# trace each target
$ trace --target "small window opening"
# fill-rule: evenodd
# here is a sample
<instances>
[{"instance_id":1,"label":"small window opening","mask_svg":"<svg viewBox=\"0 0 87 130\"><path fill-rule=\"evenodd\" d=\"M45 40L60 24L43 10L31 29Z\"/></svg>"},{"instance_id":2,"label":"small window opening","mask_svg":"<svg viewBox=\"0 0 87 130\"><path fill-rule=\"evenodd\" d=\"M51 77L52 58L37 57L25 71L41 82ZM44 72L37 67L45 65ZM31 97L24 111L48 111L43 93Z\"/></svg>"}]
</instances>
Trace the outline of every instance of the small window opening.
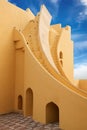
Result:
<instances>
[{"instance_id":1,"label":"small window opening","mask_svg":"<svg viewBox=\"0 0 87 130\"><path fill-rule=\"evenodd\" d=\"M63 59L63 55L62 51L60 51L59 58L62 59Z\"/></svg>"}]
</instances>

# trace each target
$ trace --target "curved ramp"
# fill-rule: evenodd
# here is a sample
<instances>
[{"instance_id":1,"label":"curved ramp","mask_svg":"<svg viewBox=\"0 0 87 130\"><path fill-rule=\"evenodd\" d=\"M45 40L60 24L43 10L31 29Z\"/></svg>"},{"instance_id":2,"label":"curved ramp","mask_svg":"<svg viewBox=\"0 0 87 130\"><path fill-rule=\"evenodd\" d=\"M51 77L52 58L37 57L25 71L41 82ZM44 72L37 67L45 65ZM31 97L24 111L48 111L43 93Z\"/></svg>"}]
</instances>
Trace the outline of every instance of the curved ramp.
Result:
<instances>
[{"instance_id":1,"label":"curved ramp","mask_svg":"<svg viewBox=\"0 0 87 130\"><path fill-rule=\"evenodd\" d=\"M25 29L24 28L23 33L27 42L27 44L35 56L38 60L44 67L48 72L50 72L54 73L56 71L57 74L58 72L58 70L54 70L56 69L52 66L51 62L49 62L47 57L44 52L43 48L39 39L39 30L38 32L39 24L39 13L34 20L29 22ZM32 29L31 27L32 25Z\"/></svg>"},{"instance_id":2,"label":"curved ramp","mask_svg":"<svg viewBox=\"0 0 87 130\"><path fill-rule=\"evenodd\" d=\"M60 115L59 119L59 123L60 127L66 130L78 130L86 129L87 127L87 122L86 124L87 117L86 112L87 114L87 93L85 93L83 92L71 85L66 82L66 84L60 75L56 75L59 77L52 76L52 74L47 72L42 65L41 65L33 54L33 53L28 46L24 36L22 33L15 30L15 33L17 33L21 41L24 45L25 49L25 82L24 80L25 88L27 87L25 86L31 86L36 95L34 95L35 99L37 99L34 103L34 110L33 117L34 119L45 123L46 118L45 118L44 114L45 112L44 108L46 105L47 104L52 101L56 103L59 107ZM40 76L41 77L36 76L37 74L38 72ZM32 76L27 75L29 74L30 72ZM37 113L35 112L37 109ZM37 116L39 113L39 117ZM81 121L81 125L79 124ZM43 87L44 85L46 87ZM42 103L40 102L41 100L42 102ZM34 68L31 67L33 66ZM38 106L37 104L38 101ZM43 86L42 85L43 83Z\"/></svg>"},{"instance_id":3,"label":"curved ramp","mask_svg":"<svg viewBox=\"0 0 87 130\"><path fill-rule=\"evenodd\" d=\"M49 36L49 30L50 26L51 16L47 10L44 5L41 7L41 8L39 20L38 34L40 42L41 45L45 55L50 63L57 72L58 72L58 70L52 58L51 52L50 51Z\"/></svg>"}]
</instances>

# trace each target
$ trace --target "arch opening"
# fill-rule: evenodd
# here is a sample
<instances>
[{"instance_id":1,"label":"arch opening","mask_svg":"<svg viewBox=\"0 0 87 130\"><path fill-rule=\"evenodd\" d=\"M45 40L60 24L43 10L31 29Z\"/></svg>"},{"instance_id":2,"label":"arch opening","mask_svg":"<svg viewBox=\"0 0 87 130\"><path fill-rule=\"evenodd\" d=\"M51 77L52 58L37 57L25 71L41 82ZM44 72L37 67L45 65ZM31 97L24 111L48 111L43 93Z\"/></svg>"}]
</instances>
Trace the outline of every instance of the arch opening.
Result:
<instances>
[{"instance_id":1,"label":"arch opening","mask_svg":"<svg viewBox=\"0 0 87 130\"><path fill-rule=\"evenodd\" d=\"M19 95L18 98L18 109L21 110L22 110L23 104L23 100L21 95Z\"/></svg>"},{"instance_id":2,"label":"arch opening","mask_svg":"<svg viewBox=\"0 0 87 130\"><path fill-rule=\"evenodd\" d=\"M26 115L28 116L32 116L33 114L33 92L31 88L28 88L26 91Z\"/></svg>"},{"instance_id":3,"label":"arch opening","mask_svg":"<svg viewBox=\"0 0 87 130\"><path fill-rule=\"evenodd\" d=\"M53 123L58 122L59 124L59 109L57 105L55 103L51 102L47 104L46 107L46 123Z\"/></svg>"}]
</instances>

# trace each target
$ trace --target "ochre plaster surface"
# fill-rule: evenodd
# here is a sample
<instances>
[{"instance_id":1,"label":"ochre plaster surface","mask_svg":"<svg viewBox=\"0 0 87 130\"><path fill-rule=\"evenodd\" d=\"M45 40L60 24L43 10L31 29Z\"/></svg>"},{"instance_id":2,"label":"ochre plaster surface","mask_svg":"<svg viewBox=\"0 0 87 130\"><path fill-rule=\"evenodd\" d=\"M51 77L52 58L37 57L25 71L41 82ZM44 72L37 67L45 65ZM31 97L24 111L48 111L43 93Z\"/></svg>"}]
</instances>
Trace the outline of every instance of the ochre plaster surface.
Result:
<instances>
[{"instance_id":1,"label":"ochre plaster surface","mask_svg":"<svg viewBox=\"0 0 87 130\"><path fill-rule=\"evenodd\" d=\"M41 10L35 17L32 12L28 9L25 11L9 3L4 0L0 0L0 58L0 114L3 114L11 112L23 112L24 116L28 116L28 115L32 116L34 120L44 123L54 122L57 121L62 129L67 130L86 130L87 128L87 88L87 80L82 80L78 81L74 80L73 75L73 42L71 39L71 29L69 25L64 28L62 28L60 24L50 25L51 16L45 6L41 6Z\"/></svg>"}]
</instances>

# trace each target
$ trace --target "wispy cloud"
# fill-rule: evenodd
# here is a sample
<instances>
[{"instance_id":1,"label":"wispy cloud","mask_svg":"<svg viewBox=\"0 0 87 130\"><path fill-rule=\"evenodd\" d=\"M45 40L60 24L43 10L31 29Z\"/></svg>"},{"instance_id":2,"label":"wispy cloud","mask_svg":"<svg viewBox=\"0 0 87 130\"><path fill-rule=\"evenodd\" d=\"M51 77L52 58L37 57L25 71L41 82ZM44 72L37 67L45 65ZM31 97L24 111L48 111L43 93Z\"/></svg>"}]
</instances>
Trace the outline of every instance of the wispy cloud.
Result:
<instances>
[{"instance_id":1,"label":"wispy cloud","mask_svg":"<svg viewBox=\"0 0 87 130\"><path fill-rule=\"evenodd\" d=\"M74 46L74 59L75 73L75 78L80 79L87 79L87 77L85 73L85 68L87 71L87 34L73 34L72 39L76 40L75 41Z\"/></svg>"},{"instance_id":2,"label":"wispy cloud","mask_svg":"<svg viewBox=\"0 0 87 130\"><path fill-rule=\"evenodd\" d=\"M87 79L87 41L83 41L79 42L78 41L75 45L74 43L74 54L75 52L74 57L74 67L75 67L74 71L74 75L75 79Z\"/></svg>"},{"instance_id":3,"label":"wispy cloud","mask_svg":"<svg viewBox=\"0 0 87 130\"><path fill-rule=\"evenodd\" d=\"M87 40L85 41L81 41L74 43L74 62L76 63L80 63L83 64L80 62L87 61Z\"/></svg>"},{"instance_id":4,"label":"wispy cloud","mask_svg":"<svg viewBox=\"0 0 87 130\"><path fill-rule=\"evenodd\" d=\"M87 6L87 0L80 0L83 5Z\"/></svg>"},{"instance_id":5,"label":"wispy cloud","mask_svg":"<svg viewBox=\"0 0 87 130\"><path fill-rule=\"evenodd\" d=\"M74 67L76 68L77 65L84 65L82 64L87 63L87 53L82 53L80 56L80 54L74 57Z\"/></svg>"},{"instance_id":6,"label":"wispy cloud","mask_svg":"<svg viewBox=\"0 0 87 130\"><path fill-rule=\"evenodd\" d=\"M76 50L77 48L80 49L87 49L87 41L80 41L82 42L77 42L75 45Z\"/></svg>"},{"instance_id":7,"label":"wispy cloud","mask_svg":"<svg viewBox=\"0 0 87 130\"><path fill-rule=\"evenodd\" d=\"M77 18L77 22L80 23L84 21L86 18L87 20L87 0L80 0L80 4L85 7L84 8L82 11L81 10L78 17Z\"/></svg>"},{"instance_id":8,"label":"wispy cloud","mask_svg":"<svg viewBox=\"0 0 87 130\"><path fill-rule=\"evenodd\" d=\"M55 4L60 0L50 0L50 2Z\"/></svg>"},{"instance_id":9,"label":"wispy cloud","mask_svg":"<svg viewBox=\"0 0 87 130\"><path fill-rule=\"evenodd\" d=\"M78 64L80 62L81 64L81 60L79 59L84 59L84 57L87 57L87 54L82 54L84 55L75 56L74 58L75 60L79 60ZM76 67L76 64L75 65Z\"/></svg>"},{"instance_id":10,"label":"wispy cloud","mask_svg":"<svg viewBox=\"0 0 87 130\"><path fill-rule=\"evenodd\" d=\"M80 23L86 19L87 19L87 8L85 8L84 11L80 12L78 18L77 17L77 22Z\"/></svg>"},{"instance_id":11,"label":"wispy cloud","mask_svg":"<svg viewBox=\"0 0 87 130\"><path fill-rule=\"evenodd\" d=\"M79 40L83 39L87 39L87 34L83 33L85 34L80 34L82 33L78 34L80 33L76 33L72 34L72 38L73 40L77 40L81 39Z\"/></svg>"},{"instance_id":12,"label":"wispy cloud","mask_svg":"<svg viewBox=\"0 0 87 130\"><path fill-rule=\"evenodd\" d=\"M77 64L74 70L74 78L77 79L87 79L87 63L83 63L85 64Z\"/></svg>"}]
</instances>

